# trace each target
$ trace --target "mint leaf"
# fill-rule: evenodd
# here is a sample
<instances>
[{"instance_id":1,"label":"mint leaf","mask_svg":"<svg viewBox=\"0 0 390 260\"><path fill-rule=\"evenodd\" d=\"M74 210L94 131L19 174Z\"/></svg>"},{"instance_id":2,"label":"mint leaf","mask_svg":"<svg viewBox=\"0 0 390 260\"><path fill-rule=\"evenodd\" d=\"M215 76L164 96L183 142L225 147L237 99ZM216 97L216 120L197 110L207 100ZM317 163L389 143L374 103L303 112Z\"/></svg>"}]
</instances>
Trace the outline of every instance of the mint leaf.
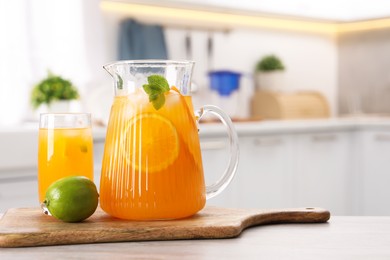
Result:
<instances>
[{"instance_id":1,"label":"mint leaf","mask_svg":"<svg viewBox=\"0 0 390 260\"><path fill-rule=\"evenodd\" d=\"M165 103L165 95L163 94L159 94L161 95L157 95L156 100L155 98L152 102L153 106L156 110L159 110Z\"/></svg>"},{"instance_id":2,"label":"mint leaf","mask_svg":"<svg viewBox=\"0 0 390 260\"><path fill-rule=\"evenodd\" d=\"M159 95L163 95L163 93L153 93L149 95L149 102L152 102L157 99Z\"/></svg>"},{"instance_id":3,"label":"mint leaf","mask_svg":"<svg viewBox=\"0 0 390 260\"><path fill-rule=\"evenodd\" d=\"M116 75L118 76L118 89L123 89L123 80L121 76L120 75Z\"/></svg>"},{"instance_id":4,"label":"mint leaf","mask_svg":"<svg viewBox=\"0 0 390 260\"><path fill-rule=\"evenodd\" d=\"M157 110L161 108L165 103L165 96L164 94L170 90L170 89L169 85L167 81L163 76L159 75L152 75L147 78L149 84L144 84L143 87L144 91L148 94L149 98L149 102L152 102L153 107Z\"/></svg>"},{"instance_id":5,"label":"mint leaf","mask_svg":"<svg viewBox=\"0 0 390 260\"><path fill-rule=\"evenodd\" d=\"M154 92L150 85L146 84L144 84L143 87L144 91L149 95L153 94Z\"/></svg>"},{"instance_id":6,"label":"mint leaf","mask_svg":"<svg viewBox=\"0 0 390 260\"><path fill-rule=\"evenodd\" d=\"M157 93L162 93L166 92L164 91L157 85L144 84L143 87L143 88L148 95L151 95Z\"/></svg>"},{"instance_id":7,"label":"mint leaf","mask_svg":"<svg viewBox=\"0 0 390 260\"><path fill-rule=\"evenodd\" d=\"M148 77L148 81L149 85L151 85L162 90L164 92L168 91L170 90L169 85L167 81L163 76L159 75L152 75Z\"/></svg>"}]
</instances>

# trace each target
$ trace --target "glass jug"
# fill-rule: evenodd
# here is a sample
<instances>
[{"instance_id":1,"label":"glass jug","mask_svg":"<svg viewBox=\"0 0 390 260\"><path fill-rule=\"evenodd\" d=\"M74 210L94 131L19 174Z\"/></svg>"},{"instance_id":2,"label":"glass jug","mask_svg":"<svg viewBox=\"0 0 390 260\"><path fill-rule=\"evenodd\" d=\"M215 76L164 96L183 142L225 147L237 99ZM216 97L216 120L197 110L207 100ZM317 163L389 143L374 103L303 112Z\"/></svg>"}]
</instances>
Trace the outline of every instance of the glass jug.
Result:
<instances>
[{"instance_id":1,"label":"glass jug","mask_svg":"<svg viewBox=\"0 0 390 260\"><path fill-rule=\"evenodd\" d=\"M194 113L190 94L191 78L194 62L190 61L141 60L137 61L121 61L105 65L104 69L114 78L115 96L111 110L107 131L102 166L100 188L100 206L107 213L120 219L143 220L174 219L187 217L193 215L205 206L206 200L219 194L230 182L234 176L237 168L239 152L237 135L230 119L223 111L216 107L208 105L204 106ZM198 122L202 116L208 113L213 114L219 118L227 128L230 145L231 157L224 173L220 179L210 186L205 186L200 145L198 133Z\"/></svg>"}]
</instances>

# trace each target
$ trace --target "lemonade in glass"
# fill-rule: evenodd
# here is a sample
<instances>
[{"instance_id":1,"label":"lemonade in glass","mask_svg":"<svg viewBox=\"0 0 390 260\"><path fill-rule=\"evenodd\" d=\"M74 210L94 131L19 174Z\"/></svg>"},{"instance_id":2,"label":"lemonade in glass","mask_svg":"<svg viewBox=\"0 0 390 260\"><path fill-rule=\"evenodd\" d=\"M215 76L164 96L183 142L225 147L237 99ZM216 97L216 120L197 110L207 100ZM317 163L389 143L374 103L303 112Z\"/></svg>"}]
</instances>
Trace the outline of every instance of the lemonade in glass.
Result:
<instances>
[{"instance_id":1,"label":"lemonade in glass","mask_svg":"<svg viewBox=\"0 0 390 260\"><path fill-rule=\"evenodd\" d=\"M80 113L64 113L62 114L42 114L40 118L39 138L38 147L38 183L39 201L43 202L45 198L45 194L48 187L57 180L69 176L84 176L93 181L93 146L91 124L90 114Z\"/></svg>"}]
</instances>

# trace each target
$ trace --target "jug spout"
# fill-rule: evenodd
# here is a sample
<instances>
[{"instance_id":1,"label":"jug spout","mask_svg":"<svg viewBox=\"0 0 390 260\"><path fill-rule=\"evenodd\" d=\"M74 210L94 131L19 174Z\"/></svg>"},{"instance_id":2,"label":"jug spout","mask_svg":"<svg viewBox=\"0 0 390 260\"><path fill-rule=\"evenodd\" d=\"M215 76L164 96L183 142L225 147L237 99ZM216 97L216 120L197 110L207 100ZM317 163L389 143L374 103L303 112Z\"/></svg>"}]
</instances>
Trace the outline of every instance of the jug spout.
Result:
<instances>
[{"instance_id":1,"label":"jug spout","mask_svg":"<svg viewBox=\"0 0 390 260\"><path fill-rule=\"evenodd\" d=\"M114 68L114 66L115 68L114 63L109 63L111 64L107 64L102 67L105 69L113 78L115 74Z\"/></svg>"},{"instance_id":2,"label":"jug spout","mask_svg":"<svg viewBox=\"0 0 390 260\"><path fill-rule=\"evenodd\" d=\"M159 75L164 77L168 82L170 86L175 86L184 95L190 95L190 90L192 73L194 62L192 61L182 61L160 60L131 60L127 61L119 61L102 66L114 79L115 93L117 95L126 95L132 93L139 88L148 83L148 77L152 75Z\"/></svg>"},{"instance_id":3,"label":"jug spout","mask_svg":"<svg viewBox=\"0 0 390 260\"><path fill-rule=\"evenodd\" d=\"M125 89L124 82L122 74L123 76L123 64L121 67L121 63L115 62L103 66L103 67L112 77L114 81L115 95L123 95L131 93L132 92L129 92L130 89L127 85Z\"/></svg>"}]
</instances>

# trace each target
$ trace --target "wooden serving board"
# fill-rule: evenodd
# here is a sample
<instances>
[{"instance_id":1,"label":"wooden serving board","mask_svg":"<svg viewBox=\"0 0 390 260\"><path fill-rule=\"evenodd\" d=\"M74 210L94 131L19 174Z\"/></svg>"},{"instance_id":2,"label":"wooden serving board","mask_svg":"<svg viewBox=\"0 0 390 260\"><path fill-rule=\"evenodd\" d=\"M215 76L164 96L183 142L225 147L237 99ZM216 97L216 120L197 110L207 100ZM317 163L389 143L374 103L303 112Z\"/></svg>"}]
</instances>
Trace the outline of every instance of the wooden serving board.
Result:
<instances>
[{"instance_id":1,"label":"wooden serving board","mask_svg":"<svg viewBox=\"0 0 390 260\"><path fill-rule=\"evenodd\" d=\"M238 209L207 207L199 213L189 218L177 220L151 221L127 221L114 218L103 212L100 208L88 219L80 223L64 223L52 217L44 215L40 208L19 208L9 209L0 221L0 247L16 247L39 246L95 243L129 241L171 240L188 239L211 239L236 237L246 228L252 226L279 223L322 223L328 221L330 217L329 211L317 208L282 209L278 210Z\"/></svg>"}]
</instances>

